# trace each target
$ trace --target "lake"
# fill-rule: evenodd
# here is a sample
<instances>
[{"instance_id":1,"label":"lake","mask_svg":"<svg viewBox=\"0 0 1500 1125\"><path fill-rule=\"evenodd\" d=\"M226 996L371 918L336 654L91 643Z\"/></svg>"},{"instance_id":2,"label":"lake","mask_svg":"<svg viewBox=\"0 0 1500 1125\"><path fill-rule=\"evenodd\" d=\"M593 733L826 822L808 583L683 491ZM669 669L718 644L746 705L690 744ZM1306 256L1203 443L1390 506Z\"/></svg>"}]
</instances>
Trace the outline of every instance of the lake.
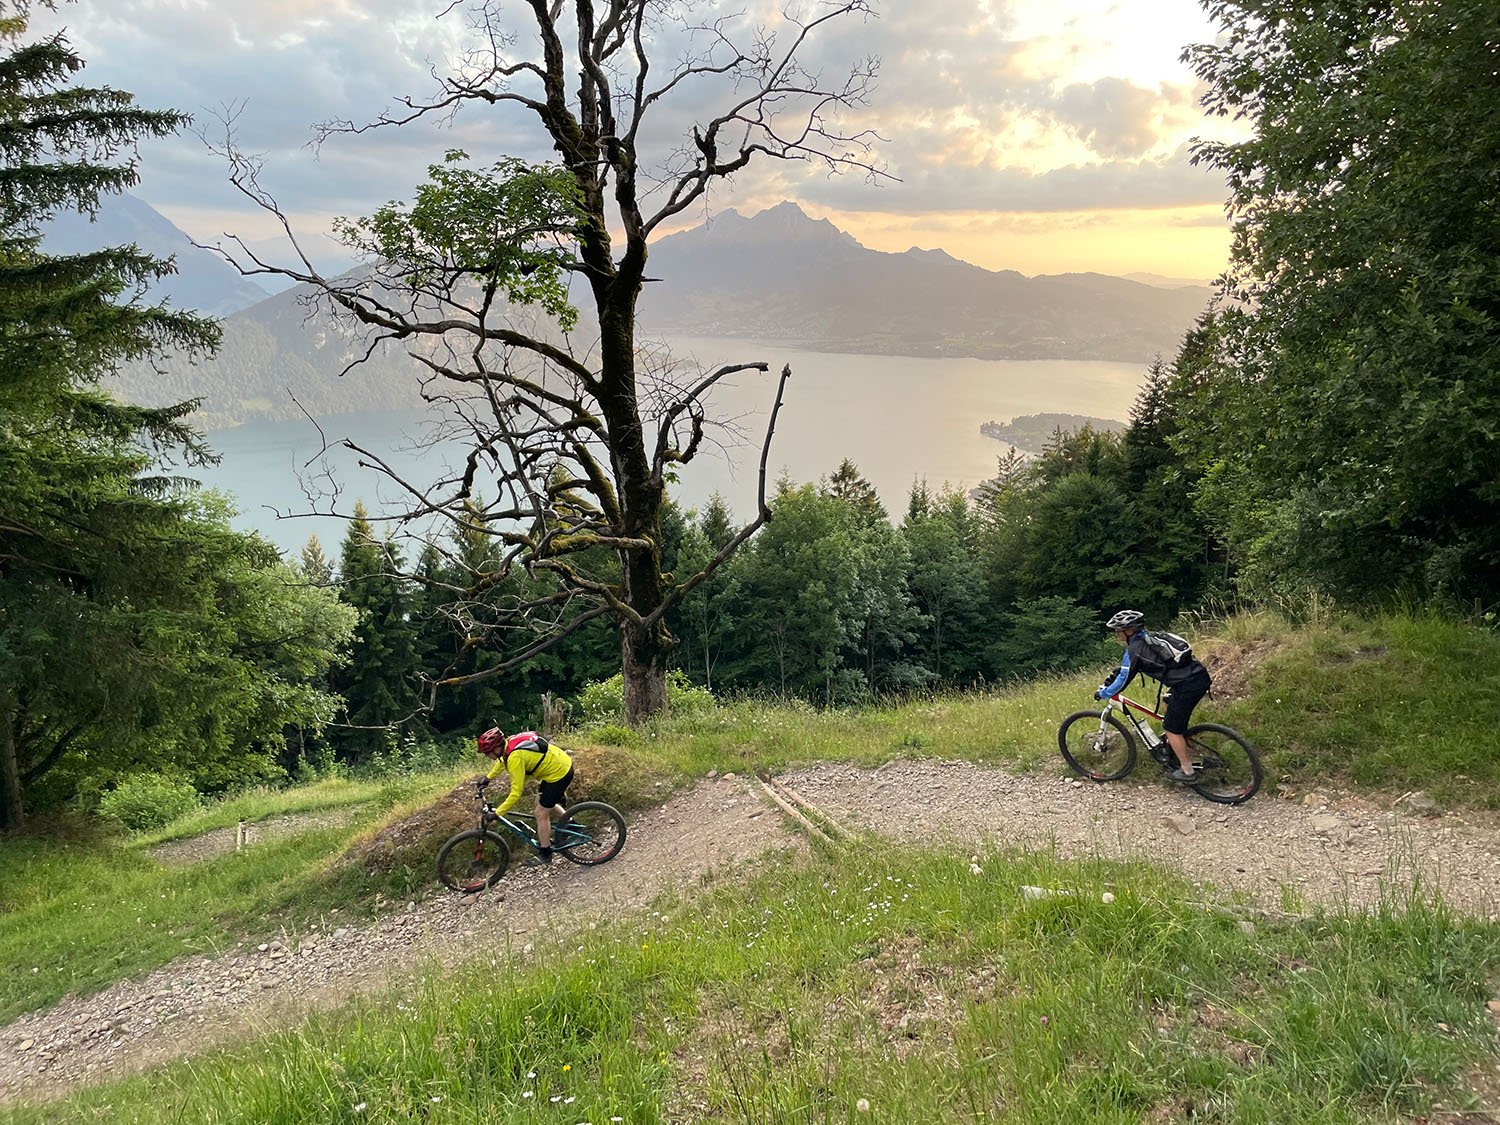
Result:
<instances>
[{"instance_id":1,"label":"lake","mask_svg":"<svg viewBox=\"0 0 1500 1125\"><path fill-rule=\"evenodd\" d=\"M742 340L679 338L673 341L678 356L695 356L708 370L721 364L766 360L771 373L742 373L716 390L714 416L734 419L742 438L721 431L681 473L673 494L684 507L697 507L717 490L741 520L754 510L760 449L779 371L787 363L792 367L768 465L768 492L783 472L795 482L819 481L849 457L877 490L887 509L899 520L914 480L966 489L994 475L997 460L1009 447L979 433L981 423L1034 413L1059 412L1125 419L1146 373L1145 365L1091 361L1010 361L831 354ZM235 495L242 511L236 526L260 532L287 552L296 553L314 532L334 557L347 525L335 515L312 515L308 492L320 497L315 509L327 512L329 491L337 489L337 511L350 511L357 496L373 512L398 511L399 491L372 471L359 469L350 450L334 449L320 458L325 439L311 422L252 423L207 435L222 464L201 474L205 484ZM354 414L318 419L329 445L345 437L381 454L399 472L421 482L462 453L458 445L420 448L424 413L415 411L393 414Z\"/></svg>"}]
</instances>

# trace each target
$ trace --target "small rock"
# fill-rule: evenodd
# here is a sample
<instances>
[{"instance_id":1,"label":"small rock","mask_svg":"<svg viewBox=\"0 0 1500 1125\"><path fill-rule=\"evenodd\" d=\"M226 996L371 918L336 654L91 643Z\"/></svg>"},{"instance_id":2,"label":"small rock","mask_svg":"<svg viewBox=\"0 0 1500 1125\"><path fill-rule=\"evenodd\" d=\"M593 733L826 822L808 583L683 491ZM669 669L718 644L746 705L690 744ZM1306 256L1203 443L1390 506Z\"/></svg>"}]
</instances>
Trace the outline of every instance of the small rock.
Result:
<instances>
[{"instance_id":1,"label":"small rock","mask_svg":"<svg viewBox=\"0 0 1500 1125\"><path fill-rule=\"evenodd\" d=\"M1311 818L1310 827L1313 832L1325 835L1330 835L1343 829L1344 826L1340 818L1334 815L1322 815Z\"/></svg>"},{"instance_id":2,"label":"small rock","mask_svg":"<svg viewBox=\"0 0 1500 1125\"><path fill-rule=\"evenodd\" d=\"M1328 799L1321 793L1314 791L1304 795L1301 801L1302 806L1317 808L1327 807Z\"/></svg>"},{"instance_id":3,"label":"small rock","mask_svg":"<svg viewBox=\"0 0 1500 1125\"><path fill-rule=\"evenodd\" d=\"M1191 834L1195 829L1195 825L1192 819L1186 815L1170 815L1162 819L1162 825L1171 829L1184 836Z\"/></svg>"},{"instance_id":4,"label":"small rock","mask_svg":"<svg viewBox=\"0 0 1500 1125\"><path fill-rule=\"evenodd\" d=\"M1423 791L1414 791L1405 794L1394 802L1393 807L1396 811L1415 816L1430 817L1437 817L1442 815L1442 808L1436 801Z\"/></svg>"},{"instance_id":5,"label":"small rock","mask_svg":"<svg viewBox=\"0 0 1500 1125\"><path fill-rule=\"evenodd\" d=\"M341 927L333 931L332 938L336 940L345 936L349 932L347 928Z\"/></svg>"},{"instance_id":6,"label":"small rock","mask_svg":"<svg viewBox=\"0 0 1500 1125\"><path fill-rule=\"evenodd\" d=\"M1116 897L1112 892L1106 891L1101 894L1101 903L1108 904L1115 902Z\"/></svg>"},{"instance_id":7,"label":"small rock","mask_svg":"<svg viewBox=\"0 0 1500 1125\"><path fill-rule=\"evenodd\" d=\"M26 1039L19 1044L17 1048L18 1051L23 1052L27 1051L34 1046L35 1040L33 1039Z\"/></svg>"},{"instance_id":8,"label":"small rock","mask_svg":"<svg viewBox=\"0 0 1500 1125\"><path fill-rule=\"evenodd\" d=\"M1488 1011L1494 1015L1500 1016L1500 999L1491 999L1486 1005Z\"/></svg>"},{"instance_id":9,"label":"small rock","mask_svg":"<svg viewBox=\"0 0 1500 1125\"><path fill-rule=\"evenodd\" d=\"M1254 936L1256 932L1256 928L1254 923L1250 921L1241 919L1237 922L1237 926L1242 933L1248 936Z\"/></svg>"},{"instance_id":10,"label":"small rock","mask_svg":"<svg viewBox=\"0 0 1500 1125\"><path fill-rule=\"evenodd\" d=\"M718 777L718 773L717 769L712 769L707 772L706 777L711 780Z\"/></svg>"}]
</instances>

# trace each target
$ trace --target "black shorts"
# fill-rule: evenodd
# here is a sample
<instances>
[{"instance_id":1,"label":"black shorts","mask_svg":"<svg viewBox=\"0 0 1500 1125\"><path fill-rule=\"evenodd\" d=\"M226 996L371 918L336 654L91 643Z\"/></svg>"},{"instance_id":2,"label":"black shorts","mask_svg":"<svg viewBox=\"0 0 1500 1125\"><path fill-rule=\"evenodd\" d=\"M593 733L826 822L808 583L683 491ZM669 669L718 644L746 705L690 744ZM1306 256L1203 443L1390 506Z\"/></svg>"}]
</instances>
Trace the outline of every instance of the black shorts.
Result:
<instances>
[{"instance_id":1,"label":"black shorts","mask_svg":"<svg viewBox=\"0 0 1500 1125\"><path fill-rule=\"evenodd\" d=\"M553 808L562 802L567 788L574 776L574 770L571 766L568 772L562 779L555 781L544 781L538 783L538 804L543 807Z\"/></svg>"},{"instance_id":2,"label":"black shorts","mask_svg":"<svg viewBox=\"0 0 1500 1125\"><path fill-rule=\"evenodd\" d=\"M1211 686L1211 679L1206 670L1200 670L1180 683L1171 686L1164 717L1163 726L1168 733L1182 734L1186 732L1192 711Z\"/></svg>"}]
</instances>

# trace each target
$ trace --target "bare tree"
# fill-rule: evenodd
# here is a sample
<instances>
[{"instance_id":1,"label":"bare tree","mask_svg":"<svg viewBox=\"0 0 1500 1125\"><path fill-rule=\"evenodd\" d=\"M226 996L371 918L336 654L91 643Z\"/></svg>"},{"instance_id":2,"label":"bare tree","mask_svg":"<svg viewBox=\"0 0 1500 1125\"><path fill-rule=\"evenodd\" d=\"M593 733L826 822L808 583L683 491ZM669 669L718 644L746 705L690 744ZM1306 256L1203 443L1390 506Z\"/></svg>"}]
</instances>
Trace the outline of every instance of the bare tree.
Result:
<instances>
[{"instance_id":1,"label":"bare tree","mask_svg":"<svg viewBox=\"0 0 1500 1125\"><path fill-rule=\"evenodd\" d=\"M303 254L298 268L269 265L239 246L233 255L244 272L272 272L304 283L371 330L369 346L401 340L422 368L426 398L447 404L449 421L466 432L470 450L462 470L438 481L398 481L412 500L405 518L432 514L495 538L498 549L483 566L467 565L453 604L474 644L493 646L499 629L526 629L506 642L504 660L474 675L438 677L437 686L452 686L503 672L606 614L619 626L627 715L632 722L664 708L667 659L674 643L663 618L670 607L723 563L767 518L764 465L789 370L781 373L761 454L761 490L757 514L699 573L683 578L663 574L659 523L669 479L711 440L710 391L729 374L768 366L758 361L693 371L673 362L647 363L637 340L637 311L652 233L704 200L710 186L761 159L820 162L828 170L882 174L870 156L874 133L838 127L843 111L865 104L879 61L865 57L828 84L808 60L814 41L836 22L870 17L867 0L812 3L805 17L789 6L762 24L709 0L525 0L526 33L507 27L494 0L473 11L478 45L426 100L408 97L373 123L331 122L320 127L320 138L392 127L477 106L488 112L518 111L540 125L561 162L537 166L506 158L483 170L470 169L465 153L449 153L410 206L394 205L341 231L372 265L357 278L325 279ZM234 183L292 228L259 181L258 166L228 145ZM580 327L569 293L582 291L587 318ZM363 450L370 465L399 479L377 454ZM521 570L533 580L520 587L510 580Z\"/></svg>"}]
</instances>

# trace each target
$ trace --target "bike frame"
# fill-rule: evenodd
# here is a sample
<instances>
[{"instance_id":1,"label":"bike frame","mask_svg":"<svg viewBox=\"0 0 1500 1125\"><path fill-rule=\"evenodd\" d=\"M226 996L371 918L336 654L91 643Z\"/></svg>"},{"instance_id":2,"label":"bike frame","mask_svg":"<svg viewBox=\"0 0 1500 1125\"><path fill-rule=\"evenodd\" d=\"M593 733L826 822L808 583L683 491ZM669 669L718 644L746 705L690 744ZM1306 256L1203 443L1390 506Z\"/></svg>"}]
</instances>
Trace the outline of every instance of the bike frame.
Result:
<instances>
[{"instance_id":1,"label":"bike frame","mask_svg":"<svg viewBox=\"0 0 1500 1125\"><path fill-rule=\"evenodd\" d=\"M511 811L505 814L498 814L488 801L484 799L481 820L481 828L494 824L503 825L527 847L535 853L540 847L534 828L535 818L533 814ZM568 825L560 825L553 823L553 848L579 843L582 834Z\"/></svg>"},{"instance_id":2,"label":"bike frame","mask_svg":"<svg viewBox=\"0 0 1500 1125\"><path fill-rule=\"evenodd\" d=\"M1165 735L1154 730L1150 732L1156 736L1154 741L1146 738L1143 731L1149 729L1148 725L1131 713L1131 708L1155 719L1159 722L1164 720L1164 715L1145 705L1127 697L1121 693L1116 693L1108 699L1100 715L1101 732L1104 728L1106 719L1115 709L1118 703L1121 713L1136 729L1148 751L1154 751L1168 744Z\"/></svg>"},{"instance_id":3,"label":"bike frame","mask_svg":"<svg viewBox=\"0 0 1500 1125\"><path fill-rule=\"evenodd\" d=\"M1116 693L1108 699L1105 709L1105 714L1113 709L1110 705L1118 703L1126 708L1132 708L1160 721L1164 720L1164 715L1143 704L1129 698L1120 693Z\"/></svg>"}]
</instances>

